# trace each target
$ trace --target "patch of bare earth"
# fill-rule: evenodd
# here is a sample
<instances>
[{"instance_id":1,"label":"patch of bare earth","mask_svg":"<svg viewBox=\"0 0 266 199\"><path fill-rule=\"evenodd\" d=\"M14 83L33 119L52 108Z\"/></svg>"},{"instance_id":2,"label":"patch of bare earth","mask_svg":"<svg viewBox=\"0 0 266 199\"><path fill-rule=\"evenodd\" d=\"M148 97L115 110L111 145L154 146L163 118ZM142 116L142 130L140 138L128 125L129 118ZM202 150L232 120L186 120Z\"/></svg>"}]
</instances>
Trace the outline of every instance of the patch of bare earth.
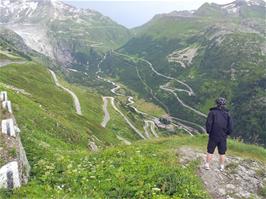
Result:
<instances>
[{"instance_id":1,"label":"patch of bare earth","mask_svg":"<svg viewBox=\"0 0 266 199\"><path fill-rule=\"evenodd\" d=\"M181 50L177 50L173 52L169 55L167 56L168 60L168 62L174 62L178 63L184 68L191 65L193 59L197 54L198 47L189 47Z\"/></svg>"},{"instance_id":2,"label":"patch of bare earth","mask_svg":"<svg viewBox=\"0 0 266 199\"><path fill-rule=\"evenodd\" d=\"M226 159L225 170L220 172L219 168L219 157L216 153L213 158L210 170L206 170L204 166L206 154L201 151L187 147L183 147L178 149L177 150L177 155L179 159L180 163L186 166L190 162L194 160L200 160L200 164L198 170L198 174L201 178L206 188L212 197L216 199L235 199L250 198L261 199L264 197L259 195L260 190L265 186L266 182L266 165L263 163L249 159L243 159L239 157L227 156Z\"/></svg>"}]
</instances>

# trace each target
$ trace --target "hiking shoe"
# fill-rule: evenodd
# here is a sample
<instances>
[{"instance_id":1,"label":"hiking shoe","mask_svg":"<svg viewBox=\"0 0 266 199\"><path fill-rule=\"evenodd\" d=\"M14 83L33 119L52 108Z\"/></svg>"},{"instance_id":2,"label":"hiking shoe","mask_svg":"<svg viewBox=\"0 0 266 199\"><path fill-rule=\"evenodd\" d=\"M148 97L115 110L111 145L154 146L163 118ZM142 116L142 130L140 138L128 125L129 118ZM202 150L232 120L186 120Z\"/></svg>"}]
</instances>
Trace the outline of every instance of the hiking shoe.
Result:
<instances>
[{"instance_id":1,"label":"hiking shoe","mask_svg":"<svg viewBox=\"0 0 266 199\"><path fill-rule=\"evenodd\" d=\"M210 168L209 163L205 163L204 169L205 168L206 170L210 170Z\"/></svg>"},{"instance_id":2,"label":"hiking shoe","mask_svg":"<svg viewBox=\"0 0 266 199\"><path fill-rule=\"evenodd\" d=\"M220 165L219 169L220 171L224 171L224 165Z\"/></svg>"}]
</instances>

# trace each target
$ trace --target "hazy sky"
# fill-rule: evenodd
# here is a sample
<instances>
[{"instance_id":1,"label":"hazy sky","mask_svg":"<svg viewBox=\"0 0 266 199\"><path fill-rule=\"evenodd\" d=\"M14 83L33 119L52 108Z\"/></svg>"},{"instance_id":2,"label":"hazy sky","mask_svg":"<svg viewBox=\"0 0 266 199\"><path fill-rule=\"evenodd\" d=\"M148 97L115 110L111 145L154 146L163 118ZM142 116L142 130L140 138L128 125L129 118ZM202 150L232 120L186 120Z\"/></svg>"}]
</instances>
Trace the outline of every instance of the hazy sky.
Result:
<instances>
[{"instance_id":1,"label":"hazy sky","mask_svg":"<svg viewBox=\"0 0 266 199\"><path fill-rule=\"evenodd\" d=\"M220 4L224 4L232 2L234 0L142 0L120 0L116 1L112 0L97 0L99 1L91 0L62 0L67 3L75 6L81 8L88 8L96 10L107 16L111 18L117 22L129 28L138 26L143 24L150 20L155 14L162 13L167 13L176 10L191 10L196 9L206 2L212 2Z\"/></svg>"}]
</instances>

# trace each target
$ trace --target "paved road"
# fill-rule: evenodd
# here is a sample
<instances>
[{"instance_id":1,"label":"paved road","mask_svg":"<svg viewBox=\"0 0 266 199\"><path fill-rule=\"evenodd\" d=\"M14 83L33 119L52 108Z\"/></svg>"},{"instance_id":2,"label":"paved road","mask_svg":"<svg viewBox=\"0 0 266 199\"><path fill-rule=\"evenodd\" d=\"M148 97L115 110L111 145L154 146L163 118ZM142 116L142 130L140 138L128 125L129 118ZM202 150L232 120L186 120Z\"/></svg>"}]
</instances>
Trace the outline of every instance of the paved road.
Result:
<instances>
[{"instance_id":1,"label":"paved road","mask_svg":"<svg viewBox=\"0 0 266 199\"><path fill-rule=\"evenodd\" d=\"M106 127L107 124L110 119L110 115L108 111L106 105L107 107L106 103L108 103L107 99L111 99L111 103L113 107L124 119L135 132L143 139L150 138L150 135L148 131L148 127L153 123L154 126L149 128L151 128L151 130L152 134L156 135L157 138L158 136L158 135L155 130L155 125L153 121L151 120L144 121L144 133L146 136L147 137L143 136L143 133L138 130L134 125L116 106L114 101L115 101L114 97L107 96L103 96L104 102L103 108L104 112L104 117L102 123L101 123L103 127ZM102 72L100 66L106 57L106 54L101 61L100 59L100 61L97 67L98 67L98 71L96 73L97 78L108 83L112 84L115 87L110 90L110 91L117 96L126 96L124 95L116 92L121 88L121 87L114 82L112 81L101 77L101 76L98 74ZM147 116L149 115L137 109L137 108L133 106L135 102L134 103L134 98L131 96L127 96L128 97L128 101L129 103L127 105L133 108L138 114L142 114L143 116Z\"/></svg>"},{"instance_id":2,"label":"paved road","mask_svg":"<svg viewBox=\"0 0 266 199\"><path fill-rule=\"evenodd\" d=\"M101 126L105 128L106 127L108 122L109 122L110 118L110 115L108 111L108 97L102 97L103 99L103 106L104 116L103 120L101 124Z\"/></svg>"},{"instance_id":3,"label":"paved road","mask_svg":"<svg viewBox=\"0 0 266 199\"><path fill-rule=\"evenodd\" d=\"M122 112L122 111L119 110L116 106L114 101L115 101L114 97L107 97L111 99L111 104L116 111L121 115L131 128L143 139L146 139L143 135L131 122Z\"/></svg>"},{"instance_id":4,"label":"paved road","mask_svg":"<svg viewBox=\"0 0 266 199\"><path fill-rule=\"evenodd\" d=\"M207 115L203 113L184 103L175 92L176 91L180 92L184 92L188 93L189 96L195 95L195 94L191 87L187 84L179 80L169 76L162 74L155 70L153 66L149 61L142 58L138 58L139 60L144 62L148 64L152 71L157 75L165 78L171 80L173 80L183 85L188 89L186 91L185 89L171 88L169 86L169 81L167 84L163 85L160 86L160 89L172 93L176 98L180 104L186 108L187 108L194 112L203 117L207 117ZM138 70L137 69L137 73L139 77L139 78L145 86L146 85L151 91L151 93L155 100L156 100L165 107L168 113L169 113L168 107L155 96L153 94L152 90L141 77ZM193 124L193 125L198 127L205 132L204 128L201 126L195 123L189 121L183 120L179 118L174 118L184 122ZM132 57L128 55L123 54L113 51L111 51L115 54L126 57L130 59L132 59ZM180 123L178 124L184 127L184 130L188 131L191 128L187 128L187 126ZM190 132L189 132L190 134L192 133Z\"/></svg>"},{"instance_id":5,"label":"paved road","mask_svg":"<svg viewBox=\"0 0 266 199\"><path fill-rule=\"evenodd\" d=\"M57 78L55 73L51 70L49 70L51 74L56 85L57 86L61 88L67 92L72 96L74 104L75 110L76 108L76 112L78 115L82 115L80 103L78 98L74 92L67 88L66 88L60 84Z\"/></svg>"},{"instance_id":6,"label":"paved road","mask_svg":"<svg viewBox=\"0 0 266 199\"><path fill-rule=\"evenodd\" d=\"M169 84L169 83L160 86L161 89L166 91L170 92L175 95L179 103L183 106L187 108L204 117L207 117L207 115L197 110L190 106L185 104L178 96L175 92L175 91L184 92L188 93L189 96L194 95L196 95L195 94L191 87L187 84L179 80L174 78L160 73L154 69L153 65L149 61L142 58L137 58L140 60L148 64L152 71L157 75L165 78L171 80L175 81L185 86L188 90L175 88L173 90L172 88L168 88ZM113 52L113 53L130 58L131 59L133 58L129 56L124 54L118 53L114 51Z\"/></svg>"}]
</instances>

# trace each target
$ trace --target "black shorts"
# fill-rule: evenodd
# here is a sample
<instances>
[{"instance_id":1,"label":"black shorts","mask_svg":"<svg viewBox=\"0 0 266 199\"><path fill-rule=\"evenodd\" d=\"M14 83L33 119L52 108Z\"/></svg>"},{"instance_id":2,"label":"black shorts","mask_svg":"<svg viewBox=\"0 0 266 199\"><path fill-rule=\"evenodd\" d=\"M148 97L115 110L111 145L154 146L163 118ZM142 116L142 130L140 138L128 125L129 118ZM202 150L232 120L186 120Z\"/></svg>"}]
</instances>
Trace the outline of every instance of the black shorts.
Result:
<instances>
[{"instance_id":1,"label":"black shorts","mask_svg":"<svg viewBox=\"0 0 266 199\"><path fill-rule=\"evenodd\" d=\"M227 149L227 143L226 139L222 139L218 141L214 140L209 138L207 149L207 152L211 154L213 154L215 150L216 147L218 147L218 152L220 155L224 155Z\"/></svg>"}]
</instances>

